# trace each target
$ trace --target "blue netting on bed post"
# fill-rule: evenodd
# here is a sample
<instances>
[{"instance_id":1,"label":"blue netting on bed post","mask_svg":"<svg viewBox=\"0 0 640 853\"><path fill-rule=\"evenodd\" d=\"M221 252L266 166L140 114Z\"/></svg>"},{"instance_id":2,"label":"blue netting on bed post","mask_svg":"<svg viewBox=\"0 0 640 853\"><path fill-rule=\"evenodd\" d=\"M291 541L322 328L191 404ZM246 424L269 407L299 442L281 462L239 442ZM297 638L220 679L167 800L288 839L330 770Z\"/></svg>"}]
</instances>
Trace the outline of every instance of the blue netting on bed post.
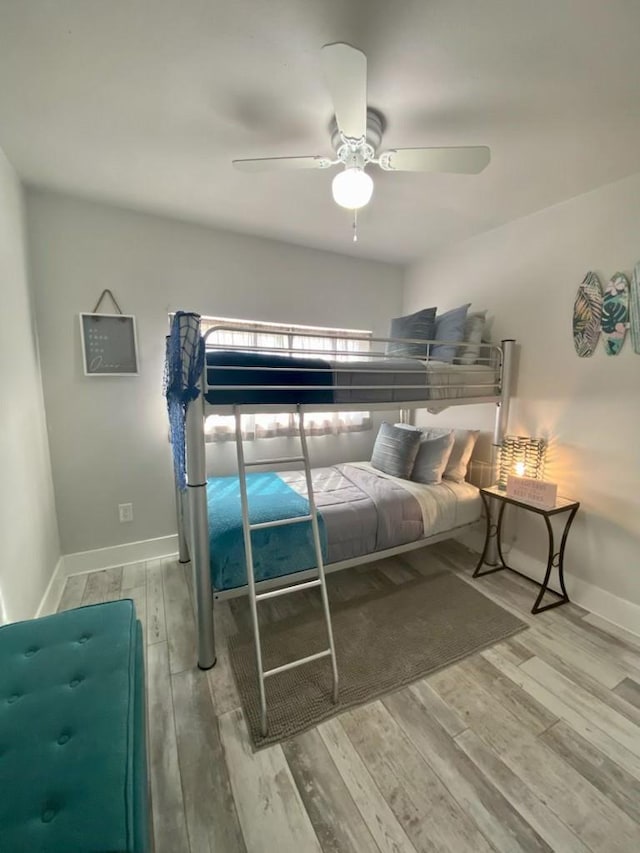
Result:
<instances>
[{"instance_id":1,"label":"blue netting on bed post","mask_svg":"<svg viewBox=\"0 0 640 853\"><path fill-rule=\"evenodd\" d=\"M170 332L166 339L166 352L164 378L164 394L167 400L171 443L172 447L176 480L180 489L186 489L186 475L185 428L187 407L191 401L197 399L200 393L197 383L201 375L204 361L204 346L200 333L200 314L179 311L174 315Z\"/></svg>"}]
</instances>

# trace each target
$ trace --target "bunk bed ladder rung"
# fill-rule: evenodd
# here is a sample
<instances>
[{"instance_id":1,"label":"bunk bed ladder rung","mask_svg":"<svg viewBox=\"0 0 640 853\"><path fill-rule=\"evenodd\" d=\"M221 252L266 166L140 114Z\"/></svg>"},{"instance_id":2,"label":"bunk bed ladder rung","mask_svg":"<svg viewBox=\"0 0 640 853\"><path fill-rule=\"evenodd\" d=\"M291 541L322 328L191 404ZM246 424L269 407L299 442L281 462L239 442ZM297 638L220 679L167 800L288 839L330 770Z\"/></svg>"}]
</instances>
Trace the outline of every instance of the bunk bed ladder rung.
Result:
<instances>
[{"instance_id":1,"label":"bunk bed ladder rung","mask_svg":"<svg viewBox=\"0 0 640 853\"><path fill-rule=\"evenodd\" d=\"M247 582L254 640L261 712L261 732L264 737L267 733L267 712L265 688L265 678L285 671L301 664L325 657L330 657L333 677L333 702L338 702L338 673L319 529L304 422L303 411L298 407L298 424L302 455L298 457L284 457L245 463L243 445L241 413L237 406L234 410L236 433L236 442L243 525L243 533L247 571ZM257 605L258 601L317 586L320 590L323 607L328 644L328 648L323 652L307 656L267 671L263 669L260 629ZM257 594L255 583L251 530L269 528L308 520L311 524L318 577L311 581ZM247 489L246 468L261 465L277 465L290 462L303 462L309 507L309 515L270 522L250 524Z\"/></svg>"},{"instance_id":2,"label":"bunk bed ladder rung","mask_svg":"<svg viewBox=\"0 0 640 853\"><path fill-rule=\"evenodd\" d=\"M264 677L269 677L316 660L326 657L331 656L332 650L329 648L318 653L312 654L289 662L285 664L264 672Z\"/></svg>"},{"instance_id":3,"label":"bunk bed ladder rung","mask_svg":"<svg viewBox=\"0 0 640 853\"><path fill-rule=\"evenodd\" d=\"M289 594L303 590L317 587L321 585L321 582L319 578L307 582L299 583L256 594L257 601L260 601Z\"/></svg>"},{"instance_id":4,"label":"bunk bed ladder rung","mask_svg":"<svg viewBox=\"0 0 640 853\"><path fill-rule=\"evenodd\" d=\"M289 524L306 522L312 520L311 514L303 516L298 516L266 522L250 523L249 527L251 531L255 530L272 528Z\"/></svg>"},{"instance_id":5,"label":"bunk bed ladder rung","mask_svg":"<svg viewBox=\"0 0 640 853\"><path fill-rule=\"evenodd\" d=\"M305 460L303 456L291 456L289 457L280 457L249 461L245 461L245 467L269 466L304 462Z\"/></svg>"}]
</instances>

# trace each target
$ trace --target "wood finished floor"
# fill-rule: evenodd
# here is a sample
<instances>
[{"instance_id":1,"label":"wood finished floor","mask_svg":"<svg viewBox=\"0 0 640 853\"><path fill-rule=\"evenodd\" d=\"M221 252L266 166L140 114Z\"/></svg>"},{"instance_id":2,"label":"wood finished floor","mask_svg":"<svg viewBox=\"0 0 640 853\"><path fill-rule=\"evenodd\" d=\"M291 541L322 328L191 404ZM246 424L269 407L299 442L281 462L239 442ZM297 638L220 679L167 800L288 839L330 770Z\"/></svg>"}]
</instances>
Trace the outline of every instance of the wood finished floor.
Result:
<instances>
[{"instance_id":1,"label":"wood finished floor","mask_svg":"<svg viewBox=\"0 0 640 853\"><path fill-rule=\"evenodd\" d=\"M401 584L435 563L445 566L526 621L530 627L522 633L381 700L346 713L286 743L252 753L228 660L226 638L247 620L246 599L216 605L217 666L204 674L194 666L193 598L189 572L173 560L153 561L68 578L59 609L120 598L133 598L145 631L151 796L156 853L258 853L376 853L536 851L631 853L640 849L640 639L571 604L533 617L529 613L536 588L514 575L502 573L471 581L473 555L453 541L330 577L331 598L357 597L372 586ZM300 605L292 598L276 600L261 610L266 619L284 618Z\"/></svg>"}]
</instances>

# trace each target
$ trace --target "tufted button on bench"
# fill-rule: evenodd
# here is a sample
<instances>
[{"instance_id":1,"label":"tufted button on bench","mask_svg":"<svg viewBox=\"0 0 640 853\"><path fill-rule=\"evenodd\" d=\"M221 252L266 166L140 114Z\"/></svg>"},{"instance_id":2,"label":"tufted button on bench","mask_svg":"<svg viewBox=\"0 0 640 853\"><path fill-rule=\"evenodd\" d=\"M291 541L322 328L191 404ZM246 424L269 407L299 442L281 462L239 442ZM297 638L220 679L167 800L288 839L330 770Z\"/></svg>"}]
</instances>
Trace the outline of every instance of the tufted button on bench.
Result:
<instances>
[{"instance_id":1,"label":"tufted button on bench","mask_svg":"<svg viewBox=\"0 0 640 853\"><path fill-rule=\"evenodd\" d=\"M143 647L141 630L132 601L126 600L88 606L40 619L0 626L0 852L5 853L106 853L145 853L149 849Z\"/></svg>"}]
</instances>

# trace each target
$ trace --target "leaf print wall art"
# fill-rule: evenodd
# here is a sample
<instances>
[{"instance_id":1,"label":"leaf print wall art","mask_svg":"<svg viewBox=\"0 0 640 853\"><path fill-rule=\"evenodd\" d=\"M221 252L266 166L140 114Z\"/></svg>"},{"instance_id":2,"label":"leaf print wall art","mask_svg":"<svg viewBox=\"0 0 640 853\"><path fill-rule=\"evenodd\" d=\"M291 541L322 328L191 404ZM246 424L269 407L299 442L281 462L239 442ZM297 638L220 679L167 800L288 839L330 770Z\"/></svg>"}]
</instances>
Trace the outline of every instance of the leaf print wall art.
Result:
<instances>
[{"instance_id":1,"label":"leaf print wall art","mask_svg":"<svg viewBox=\"0 0 640 853\"><path fill-rule=\"evenodd\" d=\"M604 339L605 351L608 355L617 355L622 348L626 335L627 327L629 320L629 283L624 273L616 272L608 283L604 295L602 309L601 327Z\"/></svg>"},{"instance_id":2,"label":"leaf print wall art","mask_svg":"<svg viewBox=\"0 0 640 853\"><path fill-rule=\"evenodd\" d=\"M575 349L579 357L590 357L596 349L601 329L602 308L603 300L601 284L596 274L592 272L588 272L578 289L574 305L573 322L573 336Z\"/></svg>"},{"instance_id":3,"label":"leaf print wall art","mask_svg":"<svg viewBox=\"0 0 640 853\"><path fill-rule=\"evenodd\" d=\"M630 290L630 328L631 340L633 347L635 353L640 354L640 261L635 266L633 272Z\"/></svg>"}]
</instances>

